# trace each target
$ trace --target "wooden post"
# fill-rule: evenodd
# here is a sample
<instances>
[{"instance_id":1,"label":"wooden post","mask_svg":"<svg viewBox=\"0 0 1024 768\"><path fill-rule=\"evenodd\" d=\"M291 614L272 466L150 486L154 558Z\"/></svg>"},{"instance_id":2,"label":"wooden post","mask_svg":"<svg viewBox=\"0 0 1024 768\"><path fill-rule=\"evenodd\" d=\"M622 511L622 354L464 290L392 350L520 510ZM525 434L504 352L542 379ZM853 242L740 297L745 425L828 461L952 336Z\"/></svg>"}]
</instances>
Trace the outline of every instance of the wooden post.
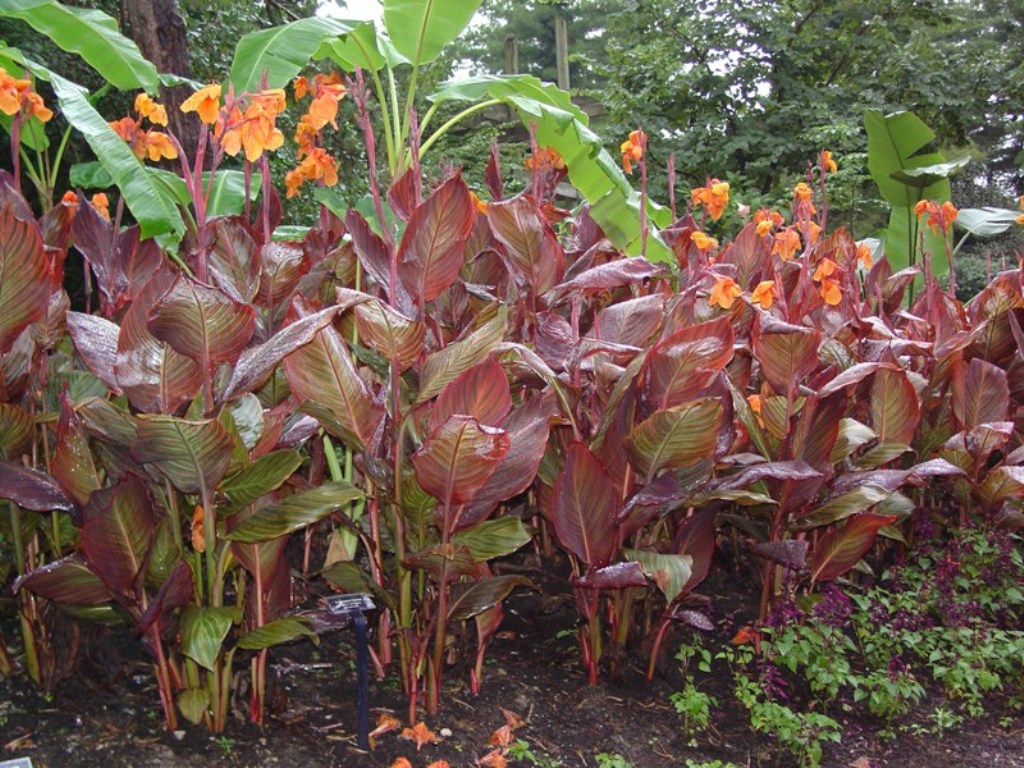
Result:
<instances>
[{"instance_id":1,"label":"wooden post","mask_svg":"<svg viewBox=\"0 0 1024 768\"><path fill-rule=\"evenodd\" d=\"M509 75L514 75L519 73L518 51L518 46L516 38L514 34L508 34L505 39L504 46L504 74Z\"/></svg>"},{"instance_id":2,"label":"wooden post","mask_svg":"<svg viewBox=\"0 0 1024 768\"><path fill-rule=\"evenodd\" d=\"M564 90L569 90L570 84L568 57L568 24L566 18L561 14L556 14L555 21L556 61L558 87Z\"/></svg>"}]
</instances>

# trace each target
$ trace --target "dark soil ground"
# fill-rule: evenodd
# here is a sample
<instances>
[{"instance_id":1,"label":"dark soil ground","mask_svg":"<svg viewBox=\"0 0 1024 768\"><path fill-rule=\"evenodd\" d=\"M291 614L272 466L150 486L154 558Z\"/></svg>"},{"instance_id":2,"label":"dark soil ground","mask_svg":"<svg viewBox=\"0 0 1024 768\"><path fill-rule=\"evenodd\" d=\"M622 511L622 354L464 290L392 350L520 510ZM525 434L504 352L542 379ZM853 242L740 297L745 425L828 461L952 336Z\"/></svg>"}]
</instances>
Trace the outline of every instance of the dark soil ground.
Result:
<instances>
[{"instance_id":1,"label":"dark soil ground","mask_svg":"<svg viewBox=\"0 0 1024 768\"><path fill-rule=\"evenodd\" d=\"M0 761L27 756L37 768L128 768L184 766L302 766L306 768L390 766L401 755L419 768L443 758L454 768L470 767L487 752L489 735L506 722L501 707L516 712L526 721L514 736L528 744L529 753L509 765L541 768L599 766L598 755L619 755L636 768L675 766L719 760L741 766L796 765L770 738L753 735L745 711L733 700L727 675L698 679L702 689L719 699L711 730L690 744L682 732L682 721L667 697L680 683L671 655L683 634L667 640L669 662L652 684L645 683L640 658L627 660L621 683L587 687L572 630L576 617L572 599L522 591L508 599L506 622L489 651L482 693L475 698L468 692L466 669L450 669L441 713L426 724L444 737L440 744L424 746L421 752L392 732L381 737L372 753L357 749L352 639L346 630L324 637L318 649L306 641L273 650L271 666L278 683L274 711L263 731L245 722L243 701L224 736L215 738L194 727L176 735L165 732L148 663L128 633L109 638L91 650L93 662L63 682L52 695L44 695L20 678L0 681ZM870 766L986 768L1024 766L1024 723L997 701L990 718L941 737L907 731L887 740L880 738L881 724L854 713L844 720L841 706L836 706L846 731L841 745L827 747L823 766ZM725 644L750 613L735 603L737 586L712 582L703 591L712 597L718 628L708 645ZM401 718L407 706L394 676L371 683L372 720L385 711Z\"/></svg>"}]
</instances>

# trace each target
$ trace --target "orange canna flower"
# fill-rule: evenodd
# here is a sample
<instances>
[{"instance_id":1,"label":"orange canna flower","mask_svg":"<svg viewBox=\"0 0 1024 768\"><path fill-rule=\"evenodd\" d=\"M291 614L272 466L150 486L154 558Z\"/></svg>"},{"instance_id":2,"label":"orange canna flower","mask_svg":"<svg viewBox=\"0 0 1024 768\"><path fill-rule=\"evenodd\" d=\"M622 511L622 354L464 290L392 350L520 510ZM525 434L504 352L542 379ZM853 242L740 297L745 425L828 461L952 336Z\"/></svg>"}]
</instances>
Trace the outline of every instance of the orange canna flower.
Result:
<instances>
[{"instance_id":1,"label":"orange canna flower","mask_svg":"<svg viewBox=\"0 0 1024 768\"><path fill-rule=\"evenodd\" d=\"M863 265L864 269L869 270L873 267L873 260L872 251L868 245L864 243L862 243L857 246L856 255L856 259Z\"/></svg>"},{"instance_id":2,"label":"orange canna flower","mask_svg":"<svg viewBox=\"0 0 1024 768\"><path fill-rule=\"evenodd\" d=\"M776 234L771 253L778 255L783 262L792 259L801 246L799 234L793 227L789 227Z\"/></svg>"},{"instance_id":3,"label":"orange canna flower","mask_svg":"<svg viewBox=\"0 0 1024 768\"><path fill-rule=\"evenodd\" d=\"M524 168L532 171L535 167L539 171L558 170L556 171L564 170L566 166L563 158L555 149L549 146L538 147L536 153L529 156L523 161Z\"/></svg>"},{"instance_id":4,"label":"orange canna flower","mask_svg":"<svg viewBox=\"0 0 1024 768\"><path fill-rule=\"evenodd\" d=\"M717 179L709 179L706 186L691 189L691 206L696 207L703 206L712 219L716 221L720 219L728 205L729 199L730 186L728 182L722 182Z\"/></svg>"},{"instance_id":5,"label":"orange canna flower","mask_svg":"<svg viewBox=\"0 0 1024 768\"><path fill-rule=\"evenodd\" d=\"M837 165L830 150L823 150L821 154L820 163L822 167L824 167L827 172L834 173L837 171Z\"/></svg>"},{"instance_id":6,"label":"orange canna flower","mask_svg":"<svg viewBox=\"0 0 1024 768\"><path fill-rule=\"evenodd\" d=\"M842 301L842 293L837 282L829 278L825 278L821 280L820 293L825 303L831 306L836 306Z\"/></svg>"},{"instance_id":7,"label":"orange canna flower","mask_svg":"<svg viewBox=\"0 0 1024 768\"><path fill-rule=\"evenodd\" d=\"M760 305L762 309L767 310L771 308L773 301L773 291L775 284L773 280L766 280L758 283L753 292L751 302Z\"/></svg>"},{"instance_id":8,"label":"orange canna flower","mask_svg":"<svg viewBox=\"0 0 1024 768\"><path fill-rule=\"evenodd\" d=\"M23 111L45 123L52 119L53 113L45 104L41 96L31 90L31 84L29 80L16 78L10 75L4 68L0 66L0 111L7 115L12 116Z\"/></svg>"},{"instance_id":9,"label":"orange canna flower","mask_svg":"<svg viewBox=\"0 0 1024 768\"><path fill-rule=\"evenodd\" d=\"M226 154L233 156L244 150L247 161L254 162L260 158L264 152L272 151L282 146L284 142L283 134L275 125L276 116L285 108L286 100L283 89L271 89L253 95L244 113L233 107L227 121L218 121L215 130L215 136Z\"/></svg>"},{"instance_id":10,"label":"orange canna flower","mask_svg":"<svg viewBox=\"0 0 1024 768\"><path fill-rule=\"evenodd\" d=\"M299 193L301 186L307 181L321 180L327 186L333 186L338 183L337 162L327 151L319 147L314 147L296 168L286 174L285 181L287 192L287 197L290 198Z\"/></svg>"},{"instance_id":11,"label":"orange canna flower","mask_svg":"<svg viewBox=\"0 0 1024 768\"><path fill-rule=\"evenodd\" d=\"M768 236L772 231L774 224L769 220L762 220L756 224L756 232L761 238Z\"/></svg>"},{"instance_id":12,"label":"orange canna flower","mask_svg":"<svg viewBox=\"0 0 1024 768\"><path fill-rule=\"evenodd\" d=\"M49 121L53 116L53 112L45 106L44 102L41 96L34 92L27 92L24 97L27 108L30 115L35 117L44 123Z\"/></svg>"},{"instance_id":13,"label":"orange canna flower","mask_svg":"<svg viewBox=\"0 0 1024 768\"><path fill-rule=\"evenodd\" d=\"M147 118L151 123L163 126L167 126L168 120L165 107L154 100L147 93L141 93L135 98L134 109L142 118Z\"/></svg>"},{"instance_id":14,"label":"orange canna flower","mask_svg":"<svg viewBox=\"0 0 1024 768\"><path fill-rule=\"evenodd\" d=\"M442 740L421 721L411 728L404 728L399 738L415 741L417 752L426 744L430 743L434 744L438 743Z\"/></svg>"},{"instance_id":15,"label":"orange canna flower","mask_svg":"<svg viewBox=\"0 0 1024 768\"><path fill-rule=\"evenodd\" d=\"M312 124L318 131L323 129L326 125L330 124L332 128L337 129L338 99L325 92L315 98L311 104L307 113L310 117Z\"/></svg>"},{"instance_id":16,"label":"orange canna flower","mask_svg":"<svg viewBox=\"0 0 1024 768\"><path fill-rule=\"evenodd\" d=\"M78 197L76 192L72 190L68 190L63 195L59 203L70 206L74 209L77 209L78 203Z\"/></svg>"},{"instance_id":17,"label":"orange canna flower","mask_svg":"<svg viewBox=\"0 0 1024 768\"><path fill-rule=\"evenodd\" d=\"M481 214L485 214L487 211L487 203L479 198L471 189L469 193L473 205L476 211Z\"/></svg>"},{"instance_id":18,"label":"orange canna flower","mask_svg":"<svg viewBox=\"0 0 1024 768\"><path fill-rule=\"evenodd\" d=\"M794 198L802 202L810 202L812 198L812 191L806 183L800 182L795 186L793 191L794 195Z\"/></svg>"},{"instance_id":19,"label":"orange canna flower","mask_svg":"<svg viewBox=\"0 0 1024 768\"><path fill-rule=\"evenodd\" d=\"M199 553L203 553L206 549L205 536L205 515L203 507L200 505L195 506L191 529L191 543L194 550Z\"/></svg>"},{"instance_id":20,"label":"orange canna flower","mask_svg":"<svg viewBox=\"0 0 1024 768\"><path fill-rule=\"evenodd\" d=\"M1024 225L1024 213L1023 213L1019 215L1014 219L1014 220L1016 224L1020 225Z\"/></svg>"},{"instance_id":21,"label":"orange canna flower","mask_svg":"<svg viewBox=\"0 0 1024 768\"><path fill-rule=\"evenodd\" d=\"M691 243L701 251L708 251L717 248L718 244L717 239L709 236L705 233L700 231L694 231L691 235Z\"/></svg>"},{"instance_id":22,"label":"orange canna flower","mask_svg":"<svg viewBox=\"0 0 1024 768\"><path fill-rule=\"evenodd\" d=\"M793 191L794 197L793 206L794 214L800 218L805 218L815 214L816 210L812 200L813 193L810 187L804 182L800 182L795 186Z\"/></svg>"},{"instance_id":23,"label":"orange canna flower","mask_svg":"<svg viewBox=\"0 0 1024 768\"><path fill-rule=\"evenodd\" d=\"M717 277L711 292L708 303L712 306L718 306L725 310L729 310L732 306L736 298L742 295L742 291L733 279L728 277Z\"/></svg>"},{"instance_id":24,"label":"orange canna flower","mask_svg":"<svg viewBox=\"0 0 1024 768\"><path fill-rule=\"evenodd\" d=\"M162 158L171 159L176 159L178 155L177 149L165 133L154 131L149 131L146 135L146 151L147 155L151 161L158 161Z\"/></svg>"},{"instance_id":25,"label":"orange canna flower","mask_svg":"<svg viewBox=\"0 0 1024 768\"><path fill-rule=\"evenodd\" d=\"M947 234L958 216L958 210L951 202L947 201L940 206L934 201L921 200L915 205L914 212L918 219L927 214L927 224L936 235Z\"/></svg>"},{"instance_id":26,"label":"orange canna flower","mask_svg":"<svg viewBox=\"0 0 1024 768\"><path fill-rule=\"evenodd\" d=\"M757 629L750 625L745 625L739 629L730 642L734 645L742 645L754 643L757 638L759 633Z\"/></svg>"},{"instance_id":27,"label":"orange canna flower","mask_svg":"<svg viewBox=\"0 0 1024 768\"><path fill-rule=\"evenodd\" d=\"M125 117L118 120L107 123L117 134L121 138L130 144L134 141L138 132L136 121L129 117Z\"/></svg>"},{"instance_id":28,"label":"orange canna flower","mask_svg":"<svg viewBox=\"0 0 1024 768\"><path fill-rule=\"evenodd\" d=\"M643 157L646 147L647 138L645 133L641 130L635 130L630 133L628 139L621 144L620 148L622 155L622 162L624 170L628 173L632 175L632 163L640 161Z\"/></svg>"},{"instance_id":29,"label":"orange canna flower","mask_svg":"<svg viewBox=\"0 0 1024 768\"><path fill-rule=\"evenodd\" d=\"M220 108L221 86L217 84L209 84L196 92L182 103L180 110L185 113L196 112L202 122L213 125L217 122Z\"/></svg>"},{"instance_id":30,"label":"orange canna flower","mask_svg":"<svg viewBox=\"0 0 1024 768\"><path fill-rule=\"evenodd\" d=\"M109 199L105 193L96 193L90 198L90 203L99 215L108 221L110 221L109 205Z\"/></svg>"},{"instance_id":31,"label":"orange canna flower","mask_svg":"<svg viewBox=\"0 0 1024 768\"><path fill-rule=\"evenodd\" d=\"M308 79L304 76L297 76L293 82L293 93L296 101L302 99L312 91Z\"/></svg>"},{"instance_id":32,"label":"orange canna flower","mask_svg":"<svg viewBox=\"0 0 1024 768\"><path fill-rule=\"evenodd\" d=\"M816 222L808 221L803 222L801 227L806 242L813 245L817 242L822 228Z\"/></svg>"},{"instance_id":33,"label":"orange canna flower","mask_svg":"<svg viewBox=\"0 0 1024 768\"><path fill-rule=\"evenodd\" d=\"M830 277L835 271L837 266L834 261L826 257L822 259L812 277L815 282L820 281L825 278Z\"/></svg>"}]
</instances>

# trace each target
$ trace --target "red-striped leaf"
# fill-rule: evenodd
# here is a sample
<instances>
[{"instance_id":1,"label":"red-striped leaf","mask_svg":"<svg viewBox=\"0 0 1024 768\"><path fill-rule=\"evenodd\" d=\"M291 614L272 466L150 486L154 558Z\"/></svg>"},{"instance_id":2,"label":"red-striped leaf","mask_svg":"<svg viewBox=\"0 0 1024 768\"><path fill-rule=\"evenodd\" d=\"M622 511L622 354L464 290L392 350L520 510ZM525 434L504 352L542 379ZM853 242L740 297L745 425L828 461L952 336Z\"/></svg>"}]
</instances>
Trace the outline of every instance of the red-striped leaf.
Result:
<instances>
[{"instance_id":1,"label":"red-striped leaf","mask_svg":"<svg viewBox=\"0 0 1024 768\"><path fill-rule=\"evenodd\" d=\"M913 441L920 415L920 407L916 390L904 371L882 368L875 374L871 396L871 412L872 424L880 443L900 443L908 445Z\"/></svg>"},{"instance_id":2,"label":"red-striped leaf","mask_svg":"<svg viewBox=\"0 0 1024 768\"><path fill-rule=\"evenodd\" d=\"M15 459L28 449L32 440L34 428L34 421L32 416L25 410L19 406L7 403L0 403L0 459Z\"/></svg>"},{"instance_id":3,"label":"red-striped leaf","mask_svg":"<svg viewBox=\"0 0 1024 768\"><path fill-rule=\"evenodd\" d=\"M684 585L683 594L687 594L697 587L708 575L715 547L715 536L714 529L715 509L707 508L687 518L680 527L674 539L672 549L677 554L691 556L691 577Z\"/></svg>"},{"instance_id":4,"label":"red-striped leaf","mask_svg":"<svg viewBox=\"0 0 1024 768\"><path fill-rule=\"evenodd\" d=\"M0 214L0 354L7 353L18 336L26 327L44 316L51 291L51 273L40 234L34 223L17 218L10 209L6 208Z\"/></svg>"},{"instance_id":5,"label":"red-striped leaf","mask_svg":"<svg viewBox=\"0 0 1024 768\"><path fill-rule=\"evenodd\" d=\"M665 297L659 293L609 305L597 313L591 335L595 337L623 345L645 347L664 321L665 307Z\"/></svg>"},{"instance_id":6,"label":"red-striped leaf","mask_svg":"<svg viewBox=\"0 0 1024 768\"><path fill-rule=\"evenodd\" d=\"M209 276L221 291L235 301L245 304L251 303L255 297L259 288L261 268L257 247L248 227L240 217L215 218L211 227L213 239L212 246L207 253L207 267Z\"/></svg>"},{"instance_id":7,"label":"red-striped leaf","mask_svg":"<svg viewBox=\"0 0 1024 768\"><path fill-rule=\"evenodd\" d=\"M115 369L120 328L117 324L99 316L76 312L67 312L66 323L76 350L88 369L104 383L114 394L122 394L116 378Z\"/></svg>"},{"instance_id":8,"label":"red-striped leaf","mask_svg":"<svg viewBox=\"0 0 1024 768\"><path fill-rule=\"evenodd\" d=\"M672 408L658 411L635 427L626 439L624 446L631 462L648 484L661 469L686 467L713 456L722 420L723 412L720 401L710 399L703 399Z\"/></svg>"},{"instance_id":9,"label":"red-striped leaf","mask_svg":"<svg viewBox=\"0 0 1024 768\"><path fill-rule=\"evenodd\" d=\"M304 410L314 416L332 434L338 437L356 450L365 450L373 442L374 436L384 416L384 407L373 400L369 389L357 372L343 338L333 326L327 325L316 332L311 341L286 356L283 361L284 369L293 394Z\"/></svg>"},{"instance_id":10,"label":"red-striped leaf","mask_svg":"<svg viewBox=\"0 0 1024 768\"><path fill-rule=\"evenodd\" d=\"M873 545L879 529L896 521L898 516L864 513L829 531L820 538L813 552L811 572L812 582L827 581L837 578L854 567Z\"/></svg>"},{"instance_id":11,"label":"red-striped leaf","mask_svg":"<svg viewBox=\"0 0 1024 768\"><path fill-rule=\"evenodd\" d=\"M1006 372L994 365L975 357L966 367L961 364L955 366L952 381L952 409L954 417L961 429L970 429L984 423L1006 421L1010 398L1008 381Z\"/></svg>"},{"instance_id":12,"label":"red-striped leaf","mask_svg":"<svg viewBox=\"0 0 1024 768\"><path fill-rule=\"evenodd\" d=\"M362 342L379 353L387 360L396 362L400 371L406 370L418 359L423 350L423 343L425 328L423 324L410 319L377 299L357 304L355 311L356 322Z\"/></svg>"},{"instance_id":13,"label":"red-striped leaf","mask_svg":"<svg viewBox=\"0 0 1024 768\"><path fill-rule=\"evenodd\" d=\"M643 375L643 396L652 409L664 409L692 400L702 390L710 384L732 357L734 336L732 328L727 319L721 318L709 322L682 328L651 348L645 359Z\"/></svg>"},{"instance_id":14,"label":"red-striped leaf","mask_svg":"<svg viewBox=\"0 0 1024 768\"><path fill-rule=\"evenodd\" d=\"M178 352L194 360L205 369L212 371L217 364L235 362L252 337L255 326L255 310L250 306L234 300L221 291L202 284L184 275L179 275L148 314L148 327L155 337L165 342Z\"/></svg>"},{"instance_id":15,"label":"red-striped leaf","mask_svg":"<svg viewBox=\"0 0 1024 768\"><path fill-rule=\"evenodd\" d=\"M454 282L463 263L463 251L474 224L476 213L467 188L460 176L456 175L441 186L412 213L398 249L398 274L403 284L421 310L427 302L435 298Z\"/></svg>"},{"instance_id":16,"label":"red-striped leaf","mask_svg":"<svg viewBox=\"0 0 1024 768\"><path fill-rule=\"evenodd\" d=\"M821 342L821 333L815 329L785 323L766 314L759 314L752 336L753 353L761 366L762 375L779 395L787 394L810 375L818 366L818 348Z\"/></svg>"},{"instance_id":17,"label":"red-striped leaf","mask_svg":"<svg viewBox=\"0 0 1024 768\"><path fill-rule=\"evenodd\" d=\"M552 229L532 197L522 195L511 199L489 204L487 210L487 218L496 239L505 246L506 263L521 285L528 285L534 295L541 295L558 283L564 270L564 254Z\"/></svg>"},{"instance_id":18,"label":"red-striped leaf","mask_svg":"<svg viewBox=\"0 0 1024 768\"><path fill-rule=\"evenodd\" d=\"M270 242L262 247L259 260L261 267L261 273L259 281L258 299L262 306L275 310L289 299L301 279L310 270L310 260L301 246L288 242Z\"/></svg>"},{"instance_id":19,"label":"red-striped leaf","mask_svg":"<svg viewBox=\"0 0 1024 768\"><path fill-rule=\"evenodd\" d=\"M92 492L99 489L102 485L101 477L96 467L80 417L72 409L65 395L63 399L57 430L56 448L51 463L51 472L63 489L82 507L86 504Z\"/></svg>"},{"instance_id":20,"label":"red-striped leaf","mask_svg":"<svg viewBox=\"0 0 1024 768\"><path fill-rule=\"evenodd\" d=\"M33 511L44 512L55 510L71 512L76 509L74 502L51 476L18 463L0 461L0 498L9 499L20 506Z\"/></svg>"},{"instance_id":21,"label":"red-striped leaf","mask_svg":"<svg viewBox=\"0 0 1024 768\"><path fill-rule=\"evenodd\" d=\"M512 406L511 393L504 369L492 355L485 361L463 372L445 388L435 402L430 419L430 431L435 430L453 415L469 416L486 425L499 425Z\"/></svg>"},{"instance_id":22,"label":"red-striped leaf","mask_svg":"<svg viewBox=\"0 0 1024 768\"><path fill-rule=\"evenodd\" d=\"M117 384L137 410L145 412L175 413L179 407L193 399L202 386L202 372L197 363L153 336L147 325L148 311L171 284L171 276L167 273L159 273L142 291L123 316L117 346L114 369Z\"/></svg>"},{"instance_id":23,"label":"red-striped leaf","mask_svg":"<svg viewBox=\"0 0 1024 768\"><path fill-rule=\"evenodd\" d=\"M652 276L662 274L665 270L641 257L622 258L595 266L556 286L550 293L554 296L560 297L576 292L601 291L633 284Z\"/></svg>"},{"instance_id":24,"label":"red-striped leaf","mask_svg":"<svg viewBox=\"0 0 1024 768\"><path fill-rule=\"evenodd\" d=\"M601 463L583 442L574 442L567 452L565 463L555 483L553 495L553 524L560 543L581 561L596 569L607 565L617 550L617 528L618 498L616 485Z\"/></svg>"},{"instance_id":25,"label":"red-striped leaf","mask_svg":"<svg viewBox=\"0 0 1024 768\"><path fill-rule=\"evenodd\" d=\"M572 580L573 586L595 590L622 589L633 587L643 587L647 585L647 579L640 563L635 561L617 563L599 568L592 568L583 576Z\"/></svg>"},{"instance_id":26,"label":"red-striped leaf","mask_svg":"<svg viewBox=\"0 0 1024 768\"><path fill-rule=\"evenodd\" d=\"M109 602L111 595L103 580L90 569L80 554L76 553L50 563L20 577L13 584L14 593L23 588L59 604L70 605L99 605Z\"/></svg>"},{"instance_id":27,"label":"red-striped leaf","mask_svg":"<svg viewBox=\"0 0 1024 768\"><path fill-rule=\"evenodd\" d=\"M470 416L452 416L432 433L421 449L411 456L416 478L423 490L435 497L451 512L456 507L470 501L493 473L499 461L508 453L510 445L508 434L503 430L482 425Z\"/></svg>"},{"instance_id":28,"label":"red-striped leaf","mask_svg":"<svg viewBox=\"0 0 1024 768\"><path fill-rule=\"evenodd\" d=\"M143 483L134 476L127 475L117 485L94 492L83 512L82 541L81 549L90 565L112 592L123 597L131 597L134 593L137 579L146 561L146 553L155 528L155 519L150 498Z\"/></svg>"},{"instance_id":29,"label":"red-striped leaf","mask_svg":"<svg viewBox=\"0 0 1024 768\"><path fill-rule=\"evenodd\" d=\"M840 392L825 398L809 397L806 401L795 428L786 443L784 459L803 462L821 474L814 478L796 480L790 479L782 481L779 493L774 494L783 510L791 511L814 499L825 480L825 473L830 470L830 458L839 433L840 421L846 406L845 394Z\"/></svg>"},{"instance_id":30,"label":"red-striped leaf","mask_svg":"<svg viewBox=\"0 0 1024 768\"><path fill-rule=\"evenodd\" d=\"M507 324L507 309L500 305L492 304L479 313L476 318L478 325L470 330L460 339L429 355L423 365L420 377L420 389L416 402L423 402L438 394L461 373L484 360L504 338Z\"/></svg>"},{"instance_id":31,"label":"red-striped leaf","mask_svg":"<svg viewBox=\"0 0 1024 768\"><path fill-rule=\"evenodd\" d=\"M217 420L190 421L164 415L141 415L138 420L137 438L131 447L132 455L140 463L152 463L183 493L197 493L214 488L222 479L231 461L234 444L231 436Z\"/></svg>"}]
</instances>

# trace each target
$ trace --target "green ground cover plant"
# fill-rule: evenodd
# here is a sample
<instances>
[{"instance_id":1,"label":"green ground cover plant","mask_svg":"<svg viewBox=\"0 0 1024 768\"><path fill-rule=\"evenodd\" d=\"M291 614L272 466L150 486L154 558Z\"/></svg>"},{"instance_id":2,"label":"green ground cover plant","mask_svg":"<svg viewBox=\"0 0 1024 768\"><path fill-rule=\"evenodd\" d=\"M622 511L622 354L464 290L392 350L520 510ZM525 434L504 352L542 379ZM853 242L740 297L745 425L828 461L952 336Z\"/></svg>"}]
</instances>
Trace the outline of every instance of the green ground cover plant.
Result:
<instances>
[{"instance_id":1,"label":"green ground cover plant","mask_svg":"<svg viewBox=\"0 0 1024 768\"><path fill-rule=\"evenodd\" d=\"M263 723L269 649L337 626L321 605L295 601L297 587L371 593L378 603L373 660L380 676L397 667L411 722L441 708L445 672L470 645L470 690L484 684L484 659L511 591L536 585L496 565L525 546L565 566L577 610L580 662L589 683L621 676L626 649L649 648L648 677L672 628L713 631L710 600L698 592L722 550L750 574L759 617L730 659L736 692L753 723L805 765L819 764L825 744L841 737L832 702L850 696L892 727L937 684L948 702L933 713L936 729L985 711L985 697L1019 682L1020 528L1024 452L1020 440L1022 273L1003 271L966 305L940 279L962 219L969 234L1013 222L1016 212L967 213L927 191L954 170L925 153L917 125L897 183L912 191L907 266L895 271L886 248L828 227L828 180L837 158L818 149L786 210L743 211L737 231L725 231L730 185L711 178L663 207L648 199L648 136L638 128L620 145L621 169L565 93L522 75L454 81L422 101L417 70L459 35L479 3L385 2L385 26L308 18L242 38L228 83L198 85L184 108L201 122L197 147L183 147L150 96L160 77L104 16L49 1L11 14L82 54L115 87L139 92L129 116L100 116L82 89L12 48L0 48L13 165L0 178L0 498L7 500L2 543L13 564L25 669L42 686L70 672L50 646L57 613L84 621L129 623L149 652L168 729L183 719L222 733L233 688L247 671L251 720ZM508 103L532 132L523 168L502 168L496 147L479 180L433 159L435 106L445 100L467 103L461 119L494 102ZM347 102L365 141L369 198L344 202L330 192L341 172L323 140ZM685 684L673 701L694 739L708 726L718 702L700 690L694 670L712 669L710 652L696 642L680 650ZM72 172L79 186L58 199L52 183L63 140L33 83L50 82L63 132L81 131L97 158ZM286 178L284 195L312 194L320 204L314 222L286 224L267 155L293 139L302 159ZM814 705L803 709L774 695L783 673L806 684ZM70 263L81 263L88 291L74 309L63 283ZM556 193L567 179L588 201L569 212ZM289 109L300 114L294 137L285 137L275 121ZM871 116L868 123L895 136L905 120Z\"/></svg>"}]
</instances>

